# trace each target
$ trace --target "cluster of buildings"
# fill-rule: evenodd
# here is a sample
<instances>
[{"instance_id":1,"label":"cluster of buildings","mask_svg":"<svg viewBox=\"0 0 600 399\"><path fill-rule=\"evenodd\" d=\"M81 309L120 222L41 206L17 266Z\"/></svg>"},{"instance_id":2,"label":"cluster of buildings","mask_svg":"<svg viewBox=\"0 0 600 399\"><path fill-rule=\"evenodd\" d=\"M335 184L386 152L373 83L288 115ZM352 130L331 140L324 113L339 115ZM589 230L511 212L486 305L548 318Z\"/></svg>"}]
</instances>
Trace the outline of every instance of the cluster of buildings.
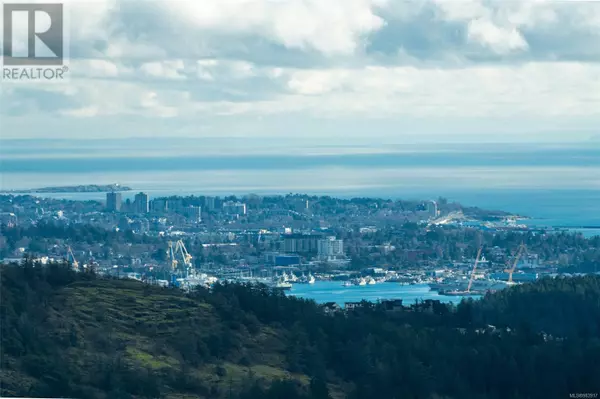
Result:
<instances>
[{"instance_id":1,"label":"cluster of buildings","mask_svg":"<svg viewBox=\"0 0 600 399\"><path fill-rule=\"evenodd\" d=\"M148 194L141 192L135 195L133 201L127 200L123 201L121 192L110 192L106 194L106 210L109 212L116 212L138 214L162 214L171 212L184 214L187 217L198 223L202 222L202 216L203 206L196 204L185 204L186 201L180 198L166 199L168 198L159 198L150 200ZM201 200L207 212L213 212L219 209L223 215L236 218L242 217L247 214L247 204L237 201L227 201L221 202L215 197L202 197Z\"/></svg>"},{"instance_id":2,"label":"cluster of buildings","mask_svg":"<svg viewBox=\"0 0 600 399\"><path fill-rule=\"evenodd\" d=\"M200 258L206 265L213 264L216 268L243 265L252 267L269 266L305 266L317 263L329 263L340 268L348 263L343 241L335 236L334 229L318 228L297 216L303 214L307 220L310 216L308 199L294 198L273 204L270 199L262 203L262 199L246 198L242 201L234 197L178 197L152 198L146 193L131 194L113 191L105 194L105 202L87 201L83 202L26 196L20 197L5 197L0 205L0 221L3 226L32 226L41 222L49 222L59 225L87 225L114 231L128 231L149 236L149 243L113 251L101 244L73 243L73 251L79 260L93 259L100 264L139 265L150 265L165 262L158 243L183 238L197 254L199 246L206 255ZM5 248L2 257L20 257L15 249L22 248L21 254L28 249L28 242L24 241L16 248ZM59 244L55 249L48 249L43 253L60 257L66 250L67 244Z\"/></svg>"},{"instance_id":3,"label":"cluster of buildings","mask_svg":"<svg viewBox=\"0 0 600 399\"><path fill-rule=\"evenodd\" d=\"M15 227L18 223L18 218L16 214L12 212L3 212L1 213L0 214L0 225L2 225L10 228L11 227Z\"/></svg>"},{"instance_id":4,"label":"cluster of buildings","mask_svg":"<svg viewBox=\"0 0 600 399\"><path fill-rule=\"evenodd\" d=\"M178 213L182 214L193 222L198 223L202 222L202 207L191 205L184 206L181 200L176 200L158 199L150 200L148 194L141 192L135 195L133 201L127 200L123 201L121 192L110 192L106 194L106 209L108 212L137 214L138 215L143 215L151 213L156 214L162 214L170 212Z\"/></svg>"},{"instance_id":5,"label":"cluster of buildings","mask_svg":"<svg viewBox=\"0 0 600 399\"><path fill-rule=\"evenodd\" d=\"M147 193L107 192L105 201L75 201L23 196L0 196L0 225L5 226L31 226L47 221L60 225L90 226L111 231L131 231L133 236L144 235L144 240L129 239L107 245L79 240L64 241L57 240L43 251L36 249L49 244L43 240L37 243L25 238L3 248L0 236L0 256L5 257L19 257L18 249L37 251L43 255L62 257L68 244L79 260L93 259L102 265L154 266L168 264L165 255L165 243L182 239L193 256L195 265L209 270L242 268L257 270L271 267L327 270L364 269L371 267L394 268L400 265L425 271L439 267L442 263L441 256L449 251L439 242L429 242L425 233L429 228L427 223L417 223L421 233L412 238L402 227L407 222L424 222L440 216L440 206L443 210L442 217L449 215L446 204L433 201L407 203L376 199L356 199L352 200L294 195L266 197L252 196L222 198L201 196L150 198ZM508 262L506 248L489 248L486 255L496 266ZM451 257L456 261L467 245L457 242ZM453 269L464 269L468 273L471 265L465 264L462 268L458 265ZM413 275L407 281L417 280ZM390 230L391 224L399 227ZM514 279L530 277L521 275Z\"/></svg>"},{"instance_id":6,"label":"cluster of buildings","mask_svg":"<svg viewBox=\"0 0 600 399\"><path fill-rule=\"evenodd\" d=\"M123 202L121 192L110 192L106 194L106 209L110 212L128 212L142 214L148 213L150 210L150 203L148 194L141 192L135 195L133 203L129 200Z\"/></svg>"},{"instance_id":7,"label":"cluster of buildings","mask_svg":"<svg viewBox=\"0 0 600 399\"><path fill-rule=\"evenodd\" d=\"M329 262L346 259L343 246L343 240L338 239L334 236L325 237L319 234L288 234L283 236L283 251L289 253L317 253L318 259L322 261L329 261Z\"/></svg>"},{"instance_id":8,"label":"cluster of buildings","mask_svg":"<svg viewBox=\"0 0 600 399\"><path fill-rule=\"evenodd\" d=\"M300 264L302 258L308 259L312 259L317 262L323 262L338 266L345 266L349 260L344 252L343 239L338 239L334 236L326 236L319 234L287 233L280 236L279 248L281 252L268 252L265 256L266 264L276 266L295 266Z\"/></svg>"}]
</instances>

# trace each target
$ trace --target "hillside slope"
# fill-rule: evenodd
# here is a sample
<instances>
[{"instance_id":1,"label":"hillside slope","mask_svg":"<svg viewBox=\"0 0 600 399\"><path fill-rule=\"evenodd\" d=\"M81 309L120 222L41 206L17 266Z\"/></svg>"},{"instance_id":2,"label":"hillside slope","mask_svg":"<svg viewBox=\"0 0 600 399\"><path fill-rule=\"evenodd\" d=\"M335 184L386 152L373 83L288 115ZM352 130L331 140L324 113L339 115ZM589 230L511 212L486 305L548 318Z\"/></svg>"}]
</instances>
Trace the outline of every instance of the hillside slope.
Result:
<instances>
[{"instance_id":1,"label":"hillside slope","mask_svg":"<svg viewBox=\"0 0 600 399\"><path fill-rule=\"evenodd\" d=\"M595 324L600 320L600 304L589 300L598 296L598 278L582 279L577 295L566 295L565 310L586 302L586 313L576 320L579 327L590 325L567 336L545 338L536 330L543 321L546 332L553 330L545 313L539 324L533 313L526 329L520 319L513 321L504 314L494 318L495 307L506 310L502 297L487 298L480 304L465 303L456 308L438 304L422 304L391 315L379 307L367 305L360 311L345 315L325 316L314 303L272 293L268 289L229 285L185 295L178 290L147 286L134 281L101 279L89 274L75 274L62 264L43 267L27 264L23 266L2 267L1 360L0 382L2 396L97 398L311 398L343 397L366 398L461 398L564 397L573 392L600 392L600 342ZM560 286L545 282L537 297L528 296L523 308L556 294ZM481 331L486 322L493 319L514 327L508 332L503 329Z\"/></svg>"},{"instance_id":2,"label":"hillside slope","mask_svg":"<svg viewBox=\"0 0 600 399\"><path fill-rule=\"evenodd\" d=\"M302 373L290 373L285 370L285 332L262 324L250 313L237 320L222 303L219 309L199 298L189 298L178 290L147 286L134 281L97 279L84 275L76 275L58 267L47 274L33 268L2 270L2 395L93 397L127 397L131 395L143 397L182 397L188 394L192 397L218 397L250 387L257 380L264 386L276 379L288 379L297 383L300 387L309 385L310 379Z\"/></svg>"}]
</instances>

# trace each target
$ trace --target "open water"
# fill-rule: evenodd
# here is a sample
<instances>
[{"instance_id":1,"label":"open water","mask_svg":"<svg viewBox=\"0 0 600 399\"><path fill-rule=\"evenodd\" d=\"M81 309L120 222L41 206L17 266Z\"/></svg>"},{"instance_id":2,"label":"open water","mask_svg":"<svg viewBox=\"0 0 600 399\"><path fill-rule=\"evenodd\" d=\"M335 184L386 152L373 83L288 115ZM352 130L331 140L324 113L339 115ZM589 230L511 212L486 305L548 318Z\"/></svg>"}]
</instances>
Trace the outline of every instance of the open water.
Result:
<instances>
[{"instance_id":1,"label":"open water","mask_svg":"<svg viewBox=\"0 0 600 399\"><path fill-rule=\"evenodd\" d=\"M389 282L372 285L343 287L341 281L318 281L313 284L294 284L292 289L286 293L290 295L313 300L318 303L335 302L342 306L347 302L358 302L364 299L373 302L386 299L402 299L404 305L409 305L421 300L434 299L446 303L452 302L456 304L461 301L463 297L439 295L436 291L431 291L426 284L405 285ZM481 298L478 296L471 296L475 299Z\"/></svg>"}]
</instances>

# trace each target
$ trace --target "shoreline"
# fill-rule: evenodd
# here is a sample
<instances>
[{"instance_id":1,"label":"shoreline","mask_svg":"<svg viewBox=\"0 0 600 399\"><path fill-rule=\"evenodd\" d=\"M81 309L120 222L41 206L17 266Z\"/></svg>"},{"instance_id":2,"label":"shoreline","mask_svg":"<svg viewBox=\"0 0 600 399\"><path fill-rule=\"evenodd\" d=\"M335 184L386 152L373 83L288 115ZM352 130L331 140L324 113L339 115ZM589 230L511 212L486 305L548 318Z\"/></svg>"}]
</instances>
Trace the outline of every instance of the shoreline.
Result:
<instances>
[{"instance_id":1,"label":"shoreline","mask_svg":"<svg viewBox=\"0 0 600 399\"><path fill-rule=\"evenodd\" d=\"M122 192L133 191L131 187L114 184L104 185L89 184L85 185L67 186L46 187L29 189L9 190L0 190L0 195L22 195L45 194L69 194L92 193Z\"/></svg>"}]
</instances>

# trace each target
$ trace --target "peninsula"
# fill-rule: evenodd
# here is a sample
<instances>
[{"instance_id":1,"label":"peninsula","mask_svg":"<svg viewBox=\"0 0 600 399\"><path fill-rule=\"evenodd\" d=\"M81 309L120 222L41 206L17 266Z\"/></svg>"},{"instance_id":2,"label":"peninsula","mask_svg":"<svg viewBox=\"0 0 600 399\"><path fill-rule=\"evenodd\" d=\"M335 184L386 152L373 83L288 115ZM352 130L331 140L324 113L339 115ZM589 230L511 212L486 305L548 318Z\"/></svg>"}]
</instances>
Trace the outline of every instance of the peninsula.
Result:
<instances>
[{"instance_id":1,"label":"peninsula","mask_svg":"<svg viewBox=\"0 0 600 399\"><path fill-rule=\"evenodd\" d=\"M131 191L132 189L126 186L122 186L118 184L100 185L91 184L89 185L63 186L51 187L37 188L33 189L17 190L10 190L5 192L16 193L50 193L93 192L100 192L123 191Z\"/></svg>"}]
</instances>

